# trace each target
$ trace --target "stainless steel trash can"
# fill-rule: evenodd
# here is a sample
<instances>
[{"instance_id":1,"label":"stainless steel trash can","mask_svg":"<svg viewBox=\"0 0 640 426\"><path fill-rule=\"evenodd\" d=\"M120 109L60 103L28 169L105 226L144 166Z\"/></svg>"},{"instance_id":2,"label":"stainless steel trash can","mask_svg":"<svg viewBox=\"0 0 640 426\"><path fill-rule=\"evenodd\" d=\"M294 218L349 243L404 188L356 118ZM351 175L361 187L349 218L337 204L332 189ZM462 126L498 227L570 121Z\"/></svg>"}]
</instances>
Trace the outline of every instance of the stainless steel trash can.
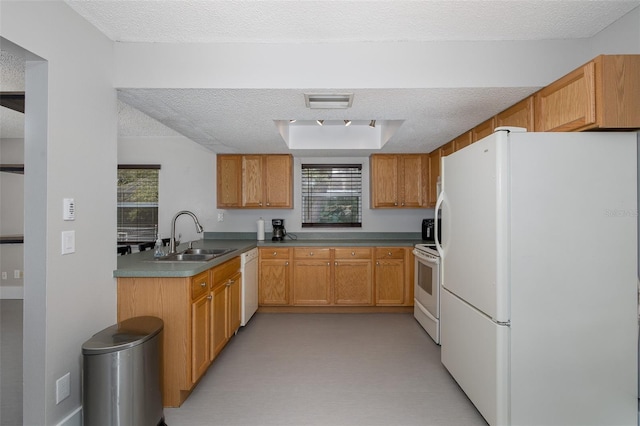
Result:
<instances>
[{"instance_id":1,"label":"stainless steel trash can","mask_svg":"<svg viewBox=\"0 0 640 426\"><path fill-rule=\"evenodd\" d=\"M152 426L165 425L160 386L160 356L163 321L157 317L145 316L128 319L98 332L83 344L83 426Z\"/></svg>"}]
</instances>

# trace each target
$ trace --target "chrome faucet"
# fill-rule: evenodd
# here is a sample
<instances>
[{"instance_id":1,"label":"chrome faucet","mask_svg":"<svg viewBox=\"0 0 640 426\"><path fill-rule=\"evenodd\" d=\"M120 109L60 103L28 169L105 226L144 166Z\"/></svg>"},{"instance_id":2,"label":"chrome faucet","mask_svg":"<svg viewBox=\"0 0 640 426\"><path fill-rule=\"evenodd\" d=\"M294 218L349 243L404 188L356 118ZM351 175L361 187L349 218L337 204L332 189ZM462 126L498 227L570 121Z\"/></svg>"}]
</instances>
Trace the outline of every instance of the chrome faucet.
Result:
<instances>
[{"instance_id":1,"label":"chrome faucet","mask_svg":"<svg viewBox=\"0 0 640 426\"><path fill-rule=\"evenodd\" d=\"M176 246L175 231L176 221L179 216L186 214L192 217L194 221L196 226L196 231L201 234L204 230L204 229L199 222L195 214L189 211L180 211L173 217L172 221L171 232L171 237L169 243L169 254L176 253Z\"/></svg>"}]
</instances>

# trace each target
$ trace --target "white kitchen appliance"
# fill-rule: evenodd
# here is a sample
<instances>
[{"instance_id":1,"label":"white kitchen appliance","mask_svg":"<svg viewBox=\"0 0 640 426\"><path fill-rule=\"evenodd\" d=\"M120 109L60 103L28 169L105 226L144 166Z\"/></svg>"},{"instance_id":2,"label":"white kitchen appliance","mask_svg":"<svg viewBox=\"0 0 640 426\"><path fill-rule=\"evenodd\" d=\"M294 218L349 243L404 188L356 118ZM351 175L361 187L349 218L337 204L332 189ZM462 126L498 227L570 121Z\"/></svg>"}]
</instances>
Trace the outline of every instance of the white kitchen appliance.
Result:
<instances>
[{"instance_id":1,"label":"white kitchen appliance","mask_svg":"<svg viewBox=\"0 0 640 426\"><path fill-rule=\"evenodd\" d=\"M242 293L241 298L242 299L241 308L241 326L245 326L257 310L258 306L258 249L255 248L241 254Z\"/></svg>"},{"instance_id":2,"label":"white kitchen appliance","mask_svg":"<svg viewBox=\"0 0 640 426\"><path fill-rule=\"evenodd\" d=\"M634 132L525 133L501 130L442 159L442 191L437 207L442 209L442 240L438 248L442 262L441 329L442 362L490 425L629 425L638 423L637 308L637 136Z\"/></svg>"},{"instance_id":3,"label":"white kitchen appliance","mask_svg":"<svg viewBox=\"0 0 640 426\"><path fill-rule=\"evenodd\" d=\"M414 316L419 323L437 344L440 340L440 326L439 322L440 310L440 258L434 243L428 244L416 244L413 251L415 260L414 287Z\"/></svg>"}]
</instances>

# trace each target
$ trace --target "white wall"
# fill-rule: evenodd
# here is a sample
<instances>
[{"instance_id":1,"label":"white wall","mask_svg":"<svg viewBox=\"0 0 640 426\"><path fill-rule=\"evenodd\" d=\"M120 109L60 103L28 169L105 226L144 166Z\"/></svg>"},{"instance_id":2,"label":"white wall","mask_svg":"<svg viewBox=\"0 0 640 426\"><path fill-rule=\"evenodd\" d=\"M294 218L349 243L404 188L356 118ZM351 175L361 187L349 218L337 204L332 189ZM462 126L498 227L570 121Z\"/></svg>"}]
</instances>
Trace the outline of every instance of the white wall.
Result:
<instances>
[{"instance_id":1,"label":"white wall","mask_svg":"<svg viewBox=\"0 0 640 426\"><path fill-rule=\"evenodd\" d=\"M589 56L594 57L601 54L636 54L640 53L640 6L633 10L589 40Z\"/></svg>"},{"instance_id":2,"label":"white wall","mask_svg":"<svg viewBox=\"0 0 640 426\"><path fill-rule=\"evenodd\" d=\"M112 273L116 266L115 244L116 238L116 130L117 126L116 93L113 87L113 43L75 13L63 2L4 2L0 3L0 36L43 59L29 58L26 68L25 161L25 244L24 425L55 424L77 410L81 403L81 344L94 333L114 323L116 318L116 288ZM67 372L71 372L70 397L58 404L55 400L55 381ZM61 233L64 229L76 232L76 253L61 256ZM76 221L67 223L61 219L63 197L74 197L76 202Z\"/></svg>"},{"instance_id":3,"label":"white wall","mask_svg":"<svg viewBox=\"0 0 640 426\"><path fill-rule=\"evenodd\" d=\"M170 236L170 226L173 217L179 210L190 210L196 215L207 232L212 230L213 216L216 203L215 198L215 154L202 146L182 136L174 137L121 137L118 141L118 164L160 164L159 181L159 232L164 239ZM200 239L204 236L196 233L193 221L189 216L181 216L176 223L176 236L181 233L183 242Z\"/></svg>"}]
</instances>

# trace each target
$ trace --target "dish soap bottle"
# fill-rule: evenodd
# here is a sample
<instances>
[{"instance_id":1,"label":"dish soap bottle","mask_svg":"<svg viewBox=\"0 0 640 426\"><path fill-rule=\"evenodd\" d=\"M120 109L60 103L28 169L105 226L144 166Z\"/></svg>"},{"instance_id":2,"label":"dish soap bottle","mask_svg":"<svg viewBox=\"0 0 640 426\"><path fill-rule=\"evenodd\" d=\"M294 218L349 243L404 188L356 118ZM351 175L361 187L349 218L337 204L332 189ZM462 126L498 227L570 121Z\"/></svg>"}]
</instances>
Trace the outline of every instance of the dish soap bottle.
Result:
<instances>
[{"instance_id":1,"label":"dish soap bottle","mask_svg":"<svg viewBox=\"0 0 640 426\"><path fill-rule=\"evenodd\" d=\"M157 237L155 242L154 251L154 257L162 257L165 255L163 247L163 243L160 234L156 232Z\"/></svg>"}]
</instances>

